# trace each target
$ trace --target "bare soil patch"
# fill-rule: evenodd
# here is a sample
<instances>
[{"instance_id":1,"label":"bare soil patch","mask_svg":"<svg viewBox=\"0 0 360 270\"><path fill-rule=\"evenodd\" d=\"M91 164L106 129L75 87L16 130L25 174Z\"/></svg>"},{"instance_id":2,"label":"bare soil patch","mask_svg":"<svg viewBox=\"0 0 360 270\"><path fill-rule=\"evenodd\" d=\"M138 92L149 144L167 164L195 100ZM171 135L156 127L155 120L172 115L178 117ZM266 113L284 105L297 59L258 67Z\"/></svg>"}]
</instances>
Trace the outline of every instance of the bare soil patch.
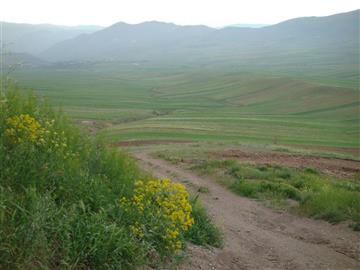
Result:
<instances>
[{"instance_id":1,"label":"bare soil patch","mask_svg":"<svg viewBox=\"0 0 360 270\"><path fill-rule=\"evenodd\" d=\"M302 145L298 147L301 149L317 150L333 152L340 153L345 153L350 154L354 156L359 157L360 155L360 148L352 147L340 147L322 146L306 145ZM285 145L287 146L296 148L296 146L292 145Z\"/></svg>"},{"instance_id":2,"label":"bare soil patch","mask_svg":"<svg viewBox=\"0 0 360 270\"><path fill-rule=\"evenodd\" d=\"M322 157L318 157L298 154L275 152L255 152L235 149L237 150L210 151L209 154L212 158L222 159L227 158L235 159L244 162L248 162L256 164L273 164L282 165L295 168L315 168L330 175L339 176L349 176L360 172L360 161L345 159Z\"/></svg>"},{"instance_id":3,"label":"bare soil patch","mask_svg":"<svg viewBox=\"0 0 360 270\"><path fill-rule=\"evenodd\" d=\"M191 192L198 195L208 210L211 217L223 230L225 237L225 245L223 249L206 248L189 245L189 258L178 268L183 270L204 269L228 270L238 269L360 269L360 233L352 231L346 224L332 225L324 221L295 216L283 211L278 211L266 207L257 201L251 199L238 196L207 178L200 177L176 165L151 157L145 153L134 153L140 164L145 170L152 172L155 177L171 177L177 181L185 183ZM197 186L207 187L209 191L208 193L197 193Z\"/></svg>"},{"instance_id":4,"label":"bare soil patch","mask_svg":"<svg viewBox=\"0 0 360 270\"><path fill-rule=\"evenodd\" d=\"M107 127L111 127L112 125L112 123L108 121L98 120L80 120L82 121L78 121L77 123L88 132L92 134L94 134L98 132L100 130Z\"/></svg>"}]
</instances>

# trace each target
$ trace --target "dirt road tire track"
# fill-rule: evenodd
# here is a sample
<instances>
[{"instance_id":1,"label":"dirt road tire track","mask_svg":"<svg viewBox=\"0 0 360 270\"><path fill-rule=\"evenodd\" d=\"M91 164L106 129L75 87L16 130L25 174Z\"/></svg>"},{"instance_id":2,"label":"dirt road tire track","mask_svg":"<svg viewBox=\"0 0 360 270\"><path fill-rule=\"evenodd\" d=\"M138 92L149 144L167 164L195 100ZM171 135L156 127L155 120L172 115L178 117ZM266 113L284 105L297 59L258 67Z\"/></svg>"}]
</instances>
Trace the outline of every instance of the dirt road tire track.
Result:
<instances>
[{"instance_id":1,"label":"dirt road tire track","mask_svg":"<svg viewBox=\"0 0 360 270\"><path fill-rule=\"evenodd\" d=\"M264 206L256 201L238 196L229 191L210 180L198 176L175 165L170 164L163 160L155 159L144 153L134 153L140 165L157 177L170 177L178 181L188 180L192 184L187 187L195 193L194 185L206 187L211 191L206 194L200 194L201 199L215 223L223 230L225 237L225 245L223 249L206 249L194 246L189 246L189 260L182 265L179 269L217 269L221 270L234 269L348 269L360 269L360 233L352 231L345 225L332 225L324 221L314 220L295 216L285 212L278 212Z\"/></svg>"}]
</instances>

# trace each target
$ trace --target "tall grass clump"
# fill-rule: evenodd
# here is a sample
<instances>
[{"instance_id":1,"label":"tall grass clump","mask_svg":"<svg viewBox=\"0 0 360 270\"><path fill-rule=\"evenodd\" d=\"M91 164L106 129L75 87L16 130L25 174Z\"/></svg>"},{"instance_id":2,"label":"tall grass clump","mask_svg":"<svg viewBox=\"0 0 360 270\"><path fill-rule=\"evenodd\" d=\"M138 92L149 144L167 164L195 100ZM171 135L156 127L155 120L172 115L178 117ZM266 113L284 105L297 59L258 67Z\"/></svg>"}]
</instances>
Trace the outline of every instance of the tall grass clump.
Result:
<instances>
[{"instance_id":1,"label":"tall grass clump","mask_svg":"<svg viewBox=\"0 0 360 270\"><path fill-rule=\"evenodd\" d=\"M48 105L34 96L22 97L17 91L7 91L0 101L0 252L0 269L61 268L92 268L96 269L109 268L127 269L145 263L146 246L138 242L131 235L121 219L115 216L115 202L121 196L130 196L134 179L141 174L126 154L106 150L102 144L86 138L75 128L63 114L56 112Z\"/></svg>"},{"instance_id":2,"label":"tall grass clump","mask_svg":"<svg viewBox=\"0 0 360 270\"><path fill-rule=\"evenodd\" d=\"M276 165L263 165L241 164L233 160L212 160L203 162L191 168L204 174L214 175L219 179L224 179L221 182L237 194L252 198L269 200L277 204L284 205L291 200L296 201L296 203L292 203L294 209L299 213L316 218L326 219L330 222L335 223L347 220L353 221L352 227L356 230L360 230L360 182L358 176L346 179L341 179L324 175L312 168L298 169L293 169Z\"/></svg>"},{"instance_id":3,"label":"tall grass clump","mask_svg":"<svg viewBox=\"0 0 360 270\"><path fill-rule=\"evenodd\" d=\"M191 242L197 245L218 247L222 247L223 243L223 237L222 233L217 226L214 225L208 215L206 210L199 201L197 196L192 200L193 210L194 224L187 233L187 238Z\"/></svg>"},{"instance_id":4,"label":"tall grass clump","mask_svg":"<svg viewBox=\"0 0 360 270\"><path fill-rule=\"evenodd\" d=\"M8 90L0 98L0 269L133 269L149 262L149 254L160 254L156 258L171 256L184 247L187 232L194 224L192 209L185 187L167 180L157 180L147 181L128 154L109 149L99 140L89 138L79 132L61 112L56 112L44 101L33 95L25 97L14 90ZM145 181L136 181L143 177Z\"/></svg>"}]
</instances>

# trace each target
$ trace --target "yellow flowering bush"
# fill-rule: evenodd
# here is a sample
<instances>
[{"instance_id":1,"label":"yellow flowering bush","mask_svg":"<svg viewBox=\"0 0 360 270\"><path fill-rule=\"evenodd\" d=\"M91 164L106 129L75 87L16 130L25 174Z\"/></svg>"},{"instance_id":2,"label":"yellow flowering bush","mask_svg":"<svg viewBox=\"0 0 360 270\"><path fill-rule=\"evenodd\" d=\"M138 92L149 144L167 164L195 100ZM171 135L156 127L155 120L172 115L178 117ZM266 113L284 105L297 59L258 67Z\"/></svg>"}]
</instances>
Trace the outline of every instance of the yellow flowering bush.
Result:
<instances>
[{"instance_id":1,"label":"yellow flowering bush","mask_svg":"<svg viewBox=\"0 0 360 270\"><path fill-rule=\"evenodd\" d=\"M36 119L28 114L20 114L6 119L6 125L7 127L4 132L5 136L11 144L19 145L22 144L28 144L32 145L45 146L48 151L52 153L58 150L62 150L62 153L67 147L67 143L66 138L63 131L61 133L57 132L54 126L55 120L53 119L44 121L41 123ZM71 154L69 153L64 155L65 158Z\"/></svg>"},{"instance_id":2,"label":"yellow flowering bush","mask_svg":"<svg viewBox=\"0 0 360 270\"><path fill-rule=\"evenodd\" d=\"M124 197L120 199L120 207L126 212L132 212L134 218L130 222L129 227L132 234L139 239L145 239L158 245L167 252L173 252L182 248L182 243L185 232L194 224L194 220L191 215L192 213L192 207L189 201L189 196L184 185L172 182L168 179L160 180L156 179L147 182L139 181L135 183L134 195L128 199Z\"/></svg>"},{"instance_id":3,"label":"yellow flowering bush","mask_svg":"<svg viewBox=\"0 0 360 270\"><path fill-rule=\"evenodd\" d=\"M44 132L44 130L39 122L34 118L27 114L18 115L8 118L6 121L8 128L5 129L5 136L10 139L13 143L29 142L34 143L39 141L37 140L41 140Z\"/></svg>"}]
</instances>

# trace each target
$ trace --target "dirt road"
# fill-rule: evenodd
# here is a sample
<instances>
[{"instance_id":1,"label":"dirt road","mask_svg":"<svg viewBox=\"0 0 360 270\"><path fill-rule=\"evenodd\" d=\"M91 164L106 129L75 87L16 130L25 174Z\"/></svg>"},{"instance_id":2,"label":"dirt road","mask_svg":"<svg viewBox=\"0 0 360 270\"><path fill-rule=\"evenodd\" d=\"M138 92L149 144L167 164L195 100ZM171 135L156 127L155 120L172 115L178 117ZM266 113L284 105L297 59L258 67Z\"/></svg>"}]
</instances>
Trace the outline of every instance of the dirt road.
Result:
<instances>
[{"instance_id":1,"label":"dirt road","mask_svg":"<svg viewBox=\"0 0 360 270\"><path fill-rule=\"evenodd\" d=\"M195 193L198 187L207 187L210 192L205 194L200 192L200 198L208 210L211 217L223 230L225 237L225 245L223 249L209 249L193 246L189 247L189 259L179 269L215 269L219 270L238 269L344 269L360 269L360 233L352 231L345 225L332 225L327 222L298 217L285 212L278 212L264 206L256 201L238 196L227 190L209 179L203 178L165 161L152 158L145 153L134 153L143 168L158 177L169 177L177 181L189 181L188 189Z\"/></svg>"}]
</instances>

